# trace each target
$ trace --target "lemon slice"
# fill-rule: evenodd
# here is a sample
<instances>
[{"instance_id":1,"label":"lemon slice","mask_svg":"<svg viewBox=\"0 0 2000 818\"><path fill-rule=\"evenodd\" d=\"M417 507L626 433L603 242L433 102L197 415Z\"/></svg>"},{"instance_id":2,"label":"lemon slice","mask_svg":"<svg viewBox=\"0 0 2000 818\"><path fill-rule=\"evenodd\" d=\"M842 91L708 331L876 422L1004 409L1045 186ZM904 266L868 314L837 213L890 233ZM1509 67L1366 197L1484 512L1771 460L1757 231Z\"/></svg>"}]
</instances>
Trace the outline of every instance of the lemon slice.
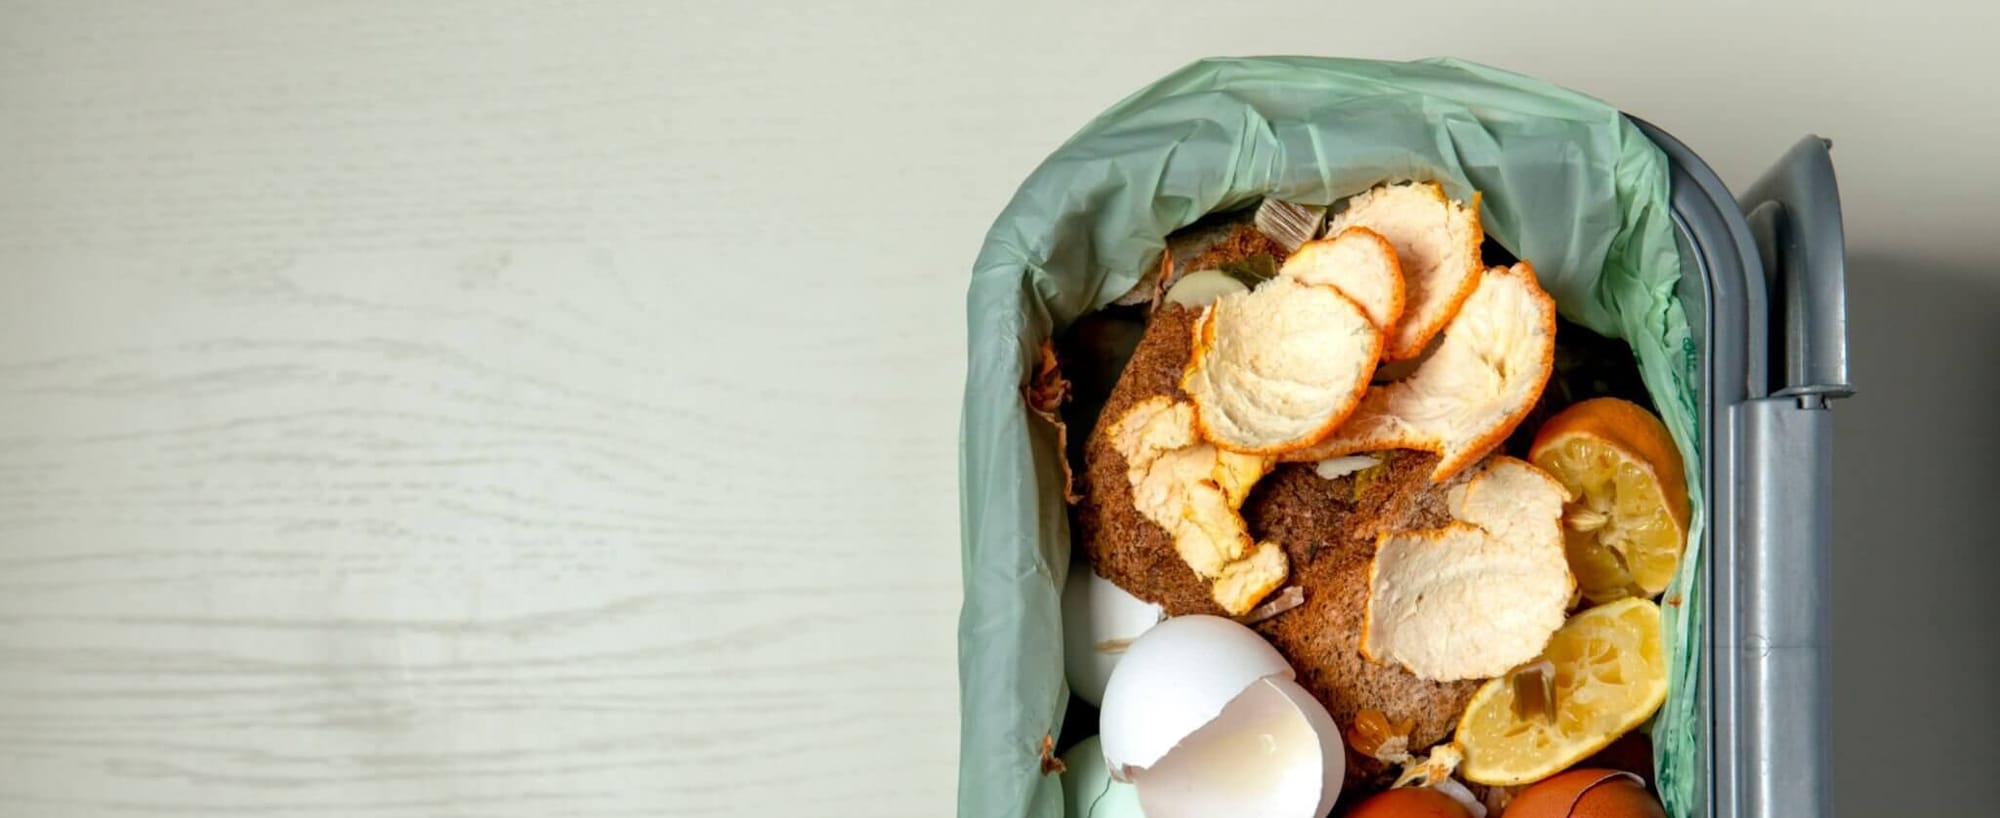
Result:
<instances>
[{"instance_id":1,"label":"lemon slice","mask_svg":"<svg viewBox=\"0 0 2000 818\"><path fill-rule=\"evenodd\" d=\"M1466 756L1460 772L1467 780L1486 785L1512 786L1540 780L1590 756L1650 717L1664 701L1668 686L1659 607L1644 599L1625 599L1580 612L1556 632L1543 652L1544 668L1552 668L1553 708L1541 710L1516 701L1518 691L1536 688L1510 675L1490 680L1474 695L1458 725L1456 741Z\"/></svg>"},{"instance_id":2,"label":"lemon slice","mask_svg":"<svg viewBox=\"0 0 2000 818\"><path fill-rule=\"evenodd\" d=\"M1635 404L1615 398L1597 398L1571 406L1542 425L1528 459L1562 483L1574 497L1565 509L1566 552L1584 598L1596 604L1630 596L1653 597L1664 591L1675 574L1686 538L1690 511L1682 462L1668 430L1655 416Z\"/></svg>"}]
</instances>

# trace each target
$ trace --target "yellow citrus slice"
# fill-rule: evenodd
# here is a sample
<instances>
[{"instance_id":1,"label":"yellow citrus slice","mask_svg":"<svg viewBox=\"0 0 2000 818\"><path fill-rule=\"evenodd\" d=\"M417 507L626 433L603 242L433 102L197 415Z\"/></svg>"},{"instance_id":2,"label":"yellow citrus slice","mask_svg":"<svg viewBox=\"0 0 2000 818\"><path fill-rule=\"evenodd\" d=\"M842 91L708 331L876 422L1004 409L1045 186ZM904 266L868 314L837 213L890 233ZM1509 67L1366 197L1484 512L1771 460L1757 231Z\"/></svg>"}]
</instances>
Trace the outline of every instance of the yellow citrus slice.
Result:
<instances>
[{"instance_id":1,"label":"yellow citrus slice","mask_svg":"<svg viewBox=\"0 0 2000 818\"><path fill-rule=\"evenodd\" d=\"M1566 553L1582 594L1589 602L1600 603L1631 596L1652 598L1663 592L1674 576L1686 541L1690 510L1682 462L1671 435L1659 419L1634 403L1614 398L1597 398L1573 405L1543 424L1530 450L1530 461L1560 481L1573 495L1565 510Z\"/></svg>"},{"instance_id":2,"label":"yellow citrus slice","mask_svg":"<svg viewBox=\"0 0 2000 818\"><path fill-rule=\"evenodd\" d=\"M1586 610L1574 616L1551 638L1540 662L1487 682L1475 693L1457 727L1456 742L1465 755L1461 773L1470 782L1509 787L1541 780L1588 757L1649 718L1665 700L1667 667L1659 608L1649 600L1630 598Z\"/></svg>"}]
</instances>

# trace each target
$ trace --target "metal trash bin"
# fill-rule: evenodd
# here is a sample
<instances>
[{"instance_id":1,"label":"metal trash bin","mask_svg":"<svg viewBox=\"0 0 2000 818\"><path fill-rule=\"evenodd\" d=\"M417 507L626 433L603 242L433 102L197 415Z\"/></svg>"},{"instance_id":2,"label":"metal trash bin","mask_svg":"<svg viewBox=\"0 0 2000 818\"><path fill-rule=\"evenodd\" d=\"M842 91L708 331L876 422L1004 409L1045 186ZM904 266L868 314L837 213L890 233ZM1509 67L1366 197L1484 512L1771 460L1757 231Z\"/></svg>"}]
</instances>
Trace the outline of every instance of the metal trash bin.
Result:
<instances>
[{"instance_id":1,"label":"metal trash bin","mask_svg":"<svg viewBox=\"0 0 2000 818\"><path fill-rule=\"evenodd\" d=\"M1697 588L1706 595L1695 703L1697 757L1690 814L1715 818L1829 815L1831 421L1828 401L1852 394L1846 369L1843 241L1840 208L1827 141L1805 138L1738 201L1695 153L1657 127L1604 107L1608 120L1630 123L1666 155L1668 207L1681 263L1677 297L1688 318L1699 424L1700 484L1707 503ZM1050 815L1046 786L1054 737L1031 725L1061 723L1064 705L1050 699L1062 680L1022 679L1019 653L982 663L980 654L996 644L1044 651L1052 634L1061 650L1057 606L1068 543L1061 517L1060 432L1028 427L1021 403L996 408L1000 386L1018 391L1057 311L1073 314L1087 306L1086 289L1042 281L1040 269L988 269L983 251L968 310L970 349L960 483L967 600L960 628L962 714L993 707L1014 719L1004 728L962 732L960 815ZM1109 272L1092 262L1098 245L1132 240L1067 223L1079 244L1033 247L1097 286ZM987 239L990 247L1016 206L1059 208L1072 221L1096 205L1095 191L1042 187L1039 198L1019 194ZM1015 593L999 596L974 594L979 583L1004 583ZM1184 163L1215 162L1215 155L1168 152ZM1001 314L981 309L1002 296L1013 301ZM1000 795L1005 806L988 810L979 795ZM1082 161L1057 170L1087 175L1092 166ZM1131 136L1134 144L1161 137L1157 131Z\"/></svg>"},{"instance_id":2,"label":"metal trash bin","mask_svg":"<svg viewBox=\"0 0 2000 818\"><path fill-rule=\"evenodd\" d=\"M1705 582L1709 596L1698 712L1706 726L1707 814L1719 818L1830 815L1830 640L1832 423L1828 401L1852 395L1846 364L1844 242L1839 196L1827 141L1810 135L1799 142L1738 201L1695 153L1655 125L1633 120L1670 158L1672 208L1684 255L1702 274L1682 277L1681 302L1687 307L1703 364L1701 412L1708 516Z\"/></svg>"}]
</instances>

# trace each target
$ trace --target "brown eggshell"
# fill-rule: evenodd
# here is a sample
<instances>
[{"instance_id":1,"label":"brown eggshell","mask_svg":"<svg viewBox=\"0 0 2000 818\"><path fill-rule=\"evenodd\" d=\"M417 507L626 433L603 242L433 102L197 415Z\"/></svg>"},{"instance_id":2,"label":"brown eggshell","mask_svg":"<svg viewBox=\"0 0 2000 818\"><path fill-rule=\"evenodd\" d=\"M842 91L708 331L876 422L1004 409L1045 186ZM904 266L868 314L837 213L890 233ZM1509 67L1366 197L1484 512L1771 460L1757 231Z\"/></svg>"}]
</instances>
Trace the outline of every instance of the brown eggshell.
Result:
<instances>
[{"instance_id":1,"label":"brown eggshell","mask_svg":"<svg viewBox=\"0 0 2000 818\"><path fill-rule=\"evenodd\" d=\"M1470 814L1456 800L1433 789L1412 787L1389 790L1368 799L1347 813L1346 818L1470 818Z\"/></svg>"},{"instance_id":2,"label":"brown eggshell","mask_svg":"<svg viewBox=\"0 0 2000 818\"><path fill-rule=\"evenodd\" d=\"M1652 744L1643 732L1634 731L1626 734L1592 756L1577 764L1577 768L1600 768L1624 771L1640 776L1648 789L1655 788Z\"/></svg>"},{"instance_id":3,"label":"brown eggshell","mask_svg":"<svg viewBox=\"0 0 2000 818\"><path fill-rule=\"evenodd\" d=\"M1563 773L1545 780L1520 793L1508 806L1503 818L1666 818L1662 806L1645 788L1640 777L1627 772L1605 769L1579 769Z\"/></svg>"}]
</instances>

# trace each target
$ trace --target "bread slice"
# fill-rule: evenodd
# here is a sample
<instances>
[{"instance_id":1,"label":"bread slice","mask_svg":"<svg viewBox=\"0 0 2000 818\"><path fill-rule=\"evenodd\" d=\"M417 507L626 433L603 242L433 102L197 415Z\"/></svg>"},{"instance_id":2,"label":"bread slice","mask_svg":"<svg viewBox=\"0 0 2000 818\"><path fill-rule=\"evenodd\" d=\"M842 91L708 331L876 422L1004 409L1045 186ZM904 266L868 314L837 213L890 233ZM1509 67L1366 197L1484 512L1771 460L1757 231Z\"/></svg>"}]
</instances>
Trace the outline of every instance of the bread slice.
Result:
<instances>
[{"instance_id":1,"label":"bread slice","mask_svg":"<svg viewBox=\"0 0 2000 818\"><path fill-rule=\"evenodd\" d=\"M1278 275L1306 284L1332 286L1356 302L1387 338L1393 338L1395 326L1403 315L1406 297L1404 277L1396 251L1381 235L1364 227L1352 227L1333 237L1307 242L1284 261Z\"/></svg>"},{"instance_id":2,"label":"bread slice","mask_svg":"<svg viewBox=\"0 0 2000 818\"><path fill-rule=\"evenodd\" d=\"M1439 528L1382 534L1369 571L1369 593L1360 649L1369 660L1399 664L1418 677L1441 682L1497 677L1537 656L1561 624L1576 587L1564 554L1560 514L1568 493L1552 478L1524 461L1496 456L1465 484L1452 490L1453 521Z\"/></svg>"},{"instance_id":3,"label":"bread slice","mask_svg":"<svg viewBox=\"0 0 2000 818\"><path fill-rule=\"evenodd\" d=\"M1379 466L1331 480L1318 477L1311 464L1287 464L1264 476L1250 491L1240 511L1253 542L1276 544L1287 558L1289 583L1302 589L1302 605L1252 626L1293 663L1300 683L1326 706L1340 724L1349 725L1364 710L1380 710L1393 721L1414 721L1410 747L1420 751L1445 738L1478 685L1470 682L1439 683L1420 679L1398 665L1369 662L1358 649L1368 592L1368 569L1379 533L1449 523L1452 484L1433 484L1429 479L1437 460L1432 454L1384 451ZM1110 438L1111 425L1154 397L1185 400L1177 384L1192 349L1192 328L1199 311L1166 303L1154 315L1108 398L1100 421L1086 438L1080 488L1083 498L1074 508L1077 538L1097 573L1139 598L1160 605L1169 615L1204 614L1229 615L1216 600L1215 581L1202 578L1179 556L1172 534L1137 510L1126 461ZM1350 788L1360 794L1386 785L1393 774L1384 762L1349 752Z\"/></svg>"},{"instance_id":4,"label":"bread slice","mask_svg":"<svg viewBox=\"0 0 2000 818\"><path fill-rule=\"evenodd\" d=\"M1209 305L1193 329L1194 347L1180 385L1195 406L1195 422L1202 438L1226 450L1249 454L1277 454L1310 445L1344 421L1365 394L1382 346L1382 333L1355 301L1331 286L1306 285L1289 278L1275 278L1246 293L1222 295Z\"/></svg>"},{"instance_id":5,"label":"bread slice","mask_svg":"<svg viewBox=\"0 0 2000 818\"><path fill-rule=\"evenodd\" d=\"M1086 445L1086 464L1078 523L1092 557L1110 556L1099 564L1101 574L1126 587L1163 581L1160 574L1187 581L1206 596L1207 609L1235 616L1250 610L1288 577L1285 551L1273 544L1257 544L1249 535L1239 511L1254 485L1272 466L1268 458L1225 451L1201 440L1194 429L1194 409L1174 383L1190 347L1194 312L1172 303L1162 306L1115 387ZM1105 542L1116 542L1130 549L1120 555L1108 555Z\"/></svg>"},{"instance_id":6,"label":"bread slice","mask_svg":"<svg viewBox=\"0 0 2000 818\"><path fill-rule=\"evenodd\" d=\"M1081 499L1074 508L1077 537L1098 574L1146 600L1162 605L1171 616L1187 613L1224 614L1211 597L1209 585L1180 559L1171 533L1139 512L1128 476L1129 464L1109 435L1112 425L1143 403L1157 398L1184 401L1178 382L1191 350L1192 327L1200 310L1167 303L1154 312L1130 358L1117 379L1094 426L1084 440L1084 463L1079 475Z\"/></svg>"},{"instance_id":7,"label":"bread slice","mask_svg":"<svg viewBox=\"0 0 2000 818\"><path fill-rule=\"evenodd\" d=\"M1434 352L1404 379L1370 389L1360 405L1338 429L1315 444L1283 453L1284 460L1317 461L1342 455L1396 448L1420 449L1441 456L1433 480L1445 481L1497 448L1535 406L1553 370L1555 335L1555 302L1540 287L1530 264L1523 262L1510 268L1497 268L1484 274Z\"/></svg>"},{"instance_id":8,"label":"bread slice","mask_svg":"<svg viewBox=\"0 0 2000 818\"><path fill-rule=\"evenodd\" d=\"M1438 526L1448 522L1449 487L1430 483L1428 476L1436 458L1417 452L1393 452L1379 467L1331 480L1319 477L1308 464L1283 464L1263 480L1243 511L1253 533L1267 541L1283 543L1291 559L1291 583L1302 589L1304 600L1299 607L1253 626L1294 665L1299 683L1321 701L1339 724L1351 728L1362 711L1380 711L1391 723L1410 722L1409 747L1418 755L1447 736L1478 686L1476 682L1436 682L1419 678L1401 666L1368 661L1358 648L1366 612L1369 564L1381 532ZM1396 771L1388 764L1349 747L1347 789L1359 795L1387 786Z\"/></svg>"},{"instance_id":9,"label":"bread slice","mask_svg":"<svg viewBox=\"0 0 2000 818\"><path fill-rule=\"evenodd\" d=\"M1450 200L1434 181L1379 186L1349 199L1346 209L1332 218L1326 234L1335 236L1352 228L1367 228L1389 241L1399 258L1407 292L1406 310L1384 348L1383 357L1391 361L1411 359L1421 355L1433 337L1444 329L1477 284L1484 268L1480 252L1483 237L1479 217L1479 197L1476 193L1470 207Z\"/></svg>"}]
</instances>

